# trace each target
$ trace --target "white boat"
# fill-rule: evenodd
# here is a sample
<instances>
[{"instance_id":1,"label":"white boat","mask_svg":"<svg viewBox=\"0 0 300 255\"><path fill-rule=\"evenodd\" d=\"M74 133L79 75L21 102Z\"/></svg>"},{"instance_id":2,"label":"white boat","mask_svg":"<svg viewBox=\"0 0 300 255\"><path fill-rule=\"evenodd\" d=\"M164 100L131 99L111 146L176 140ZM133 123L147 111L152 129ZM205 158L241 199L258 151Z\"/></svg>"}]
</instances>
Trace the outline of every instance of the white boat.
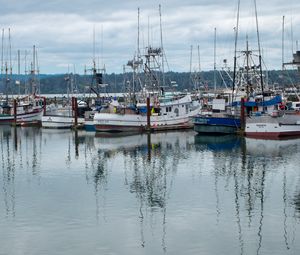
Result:
<instances>
[{"instance_id":1,"label":"white boat","mask_svg":"<svg viewBox=\"0 0 300 255\"><path fill-rule=\"evenodd\" d=\"M245 130L245 135L248 137L258 138L273 139L284 137L295 136L300 136L300 112L295 112L285 113L281 115L276 112L273 113L276 113L272 115L268 114L259 116L252 116L247 118Z\"/></svg>"},{"instance_id":2,"label":"white boat","mask_svg":"<svg viewBox=\"0 0 300 255\"><path fill-rule=\"evenodd\" d=\"M180 129L193 128L192 118L200 112L200 105L197 101L193 101L190 95L186 95L181 97L161 98L156 104L150 105L151 109L150 124L150 129L155 131L162 130ZM136 109L130 109L126 108L117 110L117 107L113 107L115 112L101 113L102 112L94 114L94 123L96 131L103 132L143 132L148 128L146 104L143 105L137 105Z\"/></svg>"},{"instance_id":3,"label":"white boat","mask_svg":"<svg viewBox=\"0 0 300 255\"><path fill-rule=\"evenodd\" d=\"M74 117L70 116L63 116L55 115L57 116L51 115L52 116L44 115L46 116L42 116L42 127L45 128L55 128L60 129L65 128L65 129L74 127L75 125L75 121ZM78 118L77 121L77 125L81 126L82 125L84 124L84 118Z\"/></svg>"}]
</instances>

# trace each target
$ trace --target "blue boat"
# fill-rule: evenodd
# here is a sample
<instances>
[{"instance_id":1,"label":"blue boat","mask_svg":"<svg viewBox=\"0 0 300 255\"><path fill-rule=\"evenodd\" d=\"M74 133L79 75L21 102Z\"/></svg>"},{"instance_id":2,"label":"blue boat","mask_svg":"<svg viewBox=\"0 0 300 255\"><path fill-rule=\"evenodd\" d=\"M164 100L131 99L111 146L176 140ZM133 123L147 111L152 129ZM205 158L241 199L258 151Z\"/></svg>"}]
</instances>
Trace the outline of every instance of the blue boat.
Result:
<instances>
[{"instance_id":1,"label":"blue boat","mask_svg":"<svg viewBox=\"0 0 300 255\"><path fill-rule=\"evenodd\" d=\"M241 122L239 117L233 115L215 116L207 116L199 115L195 117L194 118L194 130L199 133L214 134L232 134L237 133L237 132L241 127Z\"/></svg>"}]
</instances>

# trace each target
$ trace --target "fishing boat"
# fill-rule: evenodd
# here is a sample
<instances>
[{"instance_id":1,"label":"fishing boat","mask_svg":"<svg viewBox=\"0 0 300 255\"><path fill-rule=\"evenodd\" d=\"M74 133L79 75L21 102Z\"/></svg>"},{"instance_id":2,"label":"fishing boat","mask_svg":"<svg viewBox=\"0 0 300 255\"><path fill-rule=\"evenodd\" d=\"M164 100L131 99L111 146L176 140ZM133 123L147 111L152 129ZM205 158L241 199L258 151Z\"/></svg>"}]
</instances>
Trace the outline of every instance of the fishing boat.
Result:
<instances>
[{"instance_id":1,"label":"fishing boat","mask_svg":"<svg viewBox=\"0 0 300 255\"><path fill-rule=\"evenodd\" d=\"M165 76L164 67L165 58L162 42L162 27L160 21L161 38L159 47L155 47L148 45L143 56L140 55L140 50L138 45L137 55L129 63L133 70L131 74L132 78L132 83L130 97L124 104L113 102L108 105L107 108L94 115L94 123L96 131L101 132L142 132L146 130L158 131L163 130L185 129L193 127L192 118L199 113L200 105L198 101L192 99L191 95L181 93L174 91L177 84L171 81L167 84ZM139 83L141 89L137 90L138 83L133 82L136 80L144 80ZM143 70L144 76L139 78L139 69ZM159 9L160 19L161 22L161 9Z\"/></svg>"},{"instance_id":2,"label":"fishing boat","mask_svg":"<svg viewBox=\"0 0 300 255\"><path fill-rule=\"evenodd\" d=\"M77 98L75 98L74 91L78 91L74 86L74 76L71 74L67 74L65 79L67 86L67 101L64 106L56 109L52 110L50 114L45 114L41 119L41 123L43 128L49 128L64 129L71 128L75 126L79 127L83 126L84 122L83 114L87 106L85 102L77 102Z\"/></svg>"},{"instance_id":3,"label":"fishing boat","mask_svg":"<svg viewBox=\"0 0 300 255\"><path fill-rule=\"evenodd\" d=\"M192 128L193 124L192 121L192 117L198 113L200 109L200 104L197 102L192 100L190 95L173 97L175 96L169 96L160 97L156 104L150 104L151 113L149 117L150 122L147 119L147 108L145 104L138 104L137 107L132 109L128 108L120 108L114 107L114 113L96 113L94 117L94 123L96 131L103 132L142 132L148 129L155 131L163 130L182 129Z\"/></svg>"},{"instance_id":4,"label":"fishing boat","mask_svg":"<svg viewBox=\"0 0 300 255\"><path fill-rule=\"evenodd\" d=\"M269 139L276 139L284 137L300 136L300 113L298 107L297 108L298 103L296 102L292 103L290 110L283 104L282 100L276 100L276 98L273 99L273 103L267 105L263 96L263 100L260 104L256 102L256 107L259 111L254 114L250 114L246 120L245 135L248 137L260 138ZM300 65L300 51L297 51L293 56L294 58L292 62L287 64L295 65L299 67ZM258 109L263 105L265 106L261 109Z\"/></svg>"},{"instance_id":5,"label":"fishing boat","mask_svg":"<svg viewBox=\"0 0 300 255\"><path fill-rule=\"evenodd\" d=\"M247 137L258 138L271 139L275 139L283 137L300 136L300 113L297 114L293 113L284 113L283 115L271 116L266 114L257 116L252 116L247 118L247 122L246 126L245 133Z\"/></svg>"},{"instance_id":6,"label":"fishing boat","mask_svg":"<svg viewBox=\"0 0 300 255\"><path fill-rule=\"evenodd\" d=\"M241 122L239 112L237 108L226 107L225 99L213 99L212 106L212 111L203 111L199 114L193 118L194 128L195 131L200 134L231 134L236 133L241 126Z\"/></svg>"},{"instance_id":7,"label":"fishing boat","mask_svg":"<svg viewBox=\"0 0 300 255\"><path fill-rule=\"evenodd\" d=\"M232 80L232 90L223 92L222 95L217 95L216 82L216 65L214 62L214 98L209 106L208 102L209 98L202 100L202 107L201 111L198 115L194 117L193 121L194 125L194 129L197 133L202 134L220 135L227 134L233 134L238 132L241 127L240 112L240 108L236 107L238 106L237 102L233 102L234 99L240 99L241 95L239 90L236 90L235 83L235 69L234 72L234 76ZM216 41L216 29L215 31L215 43ZM237 35L237 29L236 31L236 37ZM236 61L236 55L235 57L235 63ZM214 60L216 57L214 55Z\"/></svg>"},{"instance_id":8,"label":"fishing boat","mask_svg":"<svg viewBox=\"0 0 300 255\"><path fill-rule=\"evenodd\" d=\"M41 118L43 114L44 105L43 107L44 100L43 98L34 96L28 96L21 99L15 101L15 107L7 101L0 105L0 124L5 125L9 125L14 123L18 125L22 123L23 125L27 123L37 122L41 121Z\"/></svg>"},{"instance_id":9,"label":"fishing boat","mask_svg":"<svg viewBox=\"0 0 300 255\"><path fill-rule=\"evenodd\" d=\"M8 91L11 87L12 75L12 65L11 61L5 61L5 65L0 67L4 69L5 73L3 77L3 82L5 86L5 95L0 100L0 124L4 125L8 125L13 124L18 125L37 124L41 121L41 117L43 113L44 109L45 98L37 95L39 94L37 83L36 75L37 71L36 68L37 58L36 49L33 45L33 60L31 64L30 77L30 85L31 93L25 93L22 97L19 90L19 96L12 95L10 97ZM20 65L20 55L18 51L18 61ZM4 40L4 31L2 34L2 43ZM10 29L9 32L9 45L11 44L10 39ZM9 54L11 57L11 46L9 50ZM2 57L3 55L3 43L2 45ZM20 81L16 81L16 84L20 84Z\"/></svg>"}]
</instances>

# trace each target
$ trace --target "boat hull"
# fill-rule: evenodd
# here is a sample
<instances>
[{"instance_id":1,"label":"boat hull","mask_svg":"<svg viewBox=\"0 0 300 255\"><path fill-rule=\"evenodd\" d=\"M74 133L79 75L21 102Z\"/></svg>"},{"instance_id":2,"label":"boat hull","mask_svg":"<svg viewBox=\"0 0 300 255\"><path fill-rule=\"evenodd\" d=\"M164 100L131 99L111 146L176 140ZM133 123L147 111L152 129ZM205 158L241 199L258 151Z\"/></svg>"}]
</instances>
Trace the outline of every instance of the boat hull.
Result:
<instances>
[{"instance_id":1,"label":"boat hull","mask_svg":"<svg viewBox=\"0 0 300 255\"><path fill-rule=\"evenodd\" d=\"M268 139L285 137L300 136L300 124L286 124L266 123L254 123L250 124L247 124L245 134L247 137L256 138L263 138Z\"/></svg>"},{"instance_id":2,"label":"boat hull","mask_svg":"<svg viewBox=\"0 0 300 255\"><path fill-rule=\"evenodd\" d=\"M194 130L199 133L214 134L230 134L237 133L241 126L240 119L235 118L231 117L214 117L208 116L210 117L204 116L196 116L194 119Z\"/></svg>"},{"instance_id":3,"label":"boat hull","mask_svg":"<svg viewBox=\"0 0 300 255\"><path fill-rule=\"evenodd\" d=\"M147 116L135 115L126 115L108 114L102 113L104 114L98 114L94 120L95 129L99 132L141 132L145 131L149 129L147 125ZM171 130L192 128L193 126L191 118L187 117L181 117L168 119L161 116L151 116L150 121L150 130L155 131Z\"/></svg>"},{"instance_id":4,"label":"boat hull","mask_svg":"<svg viewBox=\"0 0 300 255\"><path fill-rule=\"evenodd\" d=\"M44 128L63 129L69 129L75 126L75 122L74 117L64 116L43 116L42 119L42 127ZM83 125L84 121L84 119L82 118L78 118L78 125Z\"/></svg>"},{"instance_id":5,"label":"boat hull","mask_svg":"<svg viewBox=\"0 0 300 255\"><path fill-rule=\"evenodd\" d=\"M255 117L247 118L246 126L245 131L245 135L248 137L257 138L272 139L295 136L300 136L300 115L294 114L289 114L291 115L286 114L286 115L278 117L267 116Z\"/></svg>"},{"instance_id":6,"label":"boat hull","mask_svg":"<svg viewBox=\"0 0 300 255\"><path fill-rule=\"evenodd\" d=\"M21 114L17 114L16 117L16 124L27 123L35 122L40 121L43 113L42 109L38 110L35 110L37 111ZM15 121L14 115L0 115L0 125L10 125L14 123Z\"/></svg>"}]
</instances>

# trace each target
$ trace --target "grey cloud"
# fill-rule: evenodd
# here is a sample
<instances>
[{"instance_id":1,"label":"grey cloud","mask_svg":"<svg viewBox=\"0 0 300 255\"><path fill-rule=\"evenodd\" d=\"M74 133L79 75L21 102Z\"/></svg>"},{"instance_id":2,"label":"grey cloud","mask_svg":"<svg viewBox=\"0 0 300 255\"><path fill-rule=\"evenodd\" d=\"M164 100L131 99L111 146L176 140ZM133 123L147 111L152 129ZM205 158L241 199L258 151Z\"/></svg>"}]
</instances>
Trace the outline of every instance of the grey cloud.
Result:
<instances>
[{"instance_id":1,"label":"grey cloud","mask_svg":"<svg viewBox=\"0 0 300 255\"><path fill-rule=\"evenodd\" d=\"M219 63L224 58L233 59L233 28L235 24L237 1L211 0L160 0L149 1L133 0L128 1L120 0L112 0L108 1L98 0L75 0L71 1L61 0L35 1L31 0L14 0L8 1L0 0L0 27L6 28L10 27L12 31L13 50L30 48L34 44L38 46L40 62L43 67L42 71L50 73L66 72L60 67L69 64L77 64L79 71L83 71L83 66L90 63L92 58L93 28L96 27L96 43L97 55L101 56L101 27L103 27L103 56L105 60L108 72L122 72L122 65L133 56L136 49L137 33L137 7L141 8L141 46L145 46L147 42L148 26L148 17L150 17L151 42L159 45L159 27L158 4L162 4L162 16L164 40L164 45L171 69L178 71L189 71L189 45L200 45L201 51L201 60L203 69L212 69L213 55L213 28L217 27L218 41L218 59ZM288 3L278 0L265 1L257 0L261 39L268 58L268 63L273 67L280 67L280 61L281 57L278 51L281 47L281 24L282 14L287 16L287 27L291 27L291 17L293 17L294 40L298 40L300 20L295 12L300 6L298 0L292 0ZM250 39L255 37L255 28L253 20L253 8L248 1L241 1L240 49L245 46L245 35L248 34ZM291 39L287 35L287 40Z\"/></svg>"}]
</instances>

